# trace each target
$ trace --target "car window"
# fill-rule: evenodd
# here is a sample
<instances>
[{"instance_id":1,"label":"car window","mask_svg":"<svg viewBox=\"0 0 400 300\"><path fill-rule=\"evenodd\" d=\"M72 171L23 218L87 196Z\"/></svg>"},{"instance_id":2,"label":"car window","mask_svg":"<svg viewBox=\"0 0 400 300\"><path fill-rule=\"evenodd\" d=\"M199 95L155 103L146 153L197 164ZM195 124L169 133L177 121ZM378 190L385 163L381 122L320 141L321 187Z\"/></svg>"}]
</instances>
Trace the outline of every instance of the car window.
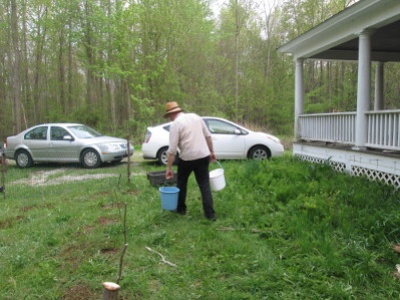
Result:
<instances>
[{"instance_id":1,"label":"car window","mask_svg":"<svg viewBox=\"0 0 400 300\"><path fill-rule=\"evenodd\" d=\"M68 131L61 127L56 126L52 126L50 130L51 141L52 140L63 140L65 135L70 135Z\"/></svg>"},{"instance_id":2,"label":"car window","mask_svg":"<svg viewBox=\"0 0 400 300\"><path fill-rule=\"evenodd\" d=\"M47 138L47 134L48 126L40 126L42 127L37 127L31 130L25 134L24 139L29 140L46 140Z\"/></svg>"},{"instance_id":3,"label":"car window","mask_svg":"<svg viewBox=\"0 0 400 300\"><path fill-rule=\"evenodd\" d=\"M235 134L236 127L228 123L218 120L212 120L206 119L205 121L209 129L212 134Z\"/></svg>"},{"instance_id":4,"label":"car window","mask_svg":"<svg viewBox=\"0 0 400 300\"><path fill-rule=\"evenodd\" d=\"M92 128L85 125L76 125L67 127L79 138L90 138L102 136L102 134L101 134Z\"/></svg>"}]
</instances>

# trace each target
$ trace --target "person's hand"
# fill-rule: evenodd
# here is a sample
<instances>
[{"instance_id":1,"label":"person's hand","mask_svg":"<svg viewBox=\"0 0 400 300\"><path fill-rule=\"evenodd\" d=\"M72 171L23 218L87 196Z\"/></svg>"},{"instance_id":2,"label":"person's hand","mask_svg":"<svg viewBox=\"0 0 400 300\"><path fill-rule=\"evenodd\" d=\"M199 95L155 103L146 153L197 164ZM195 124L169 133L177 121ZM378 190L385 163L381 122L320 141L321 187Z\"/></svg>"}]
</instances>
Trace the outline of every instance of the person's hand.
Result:
<instances>
[{"instance_id":1,"label":"person's hand","mask_svg":"<svg viewBox=\"0 0 400 300\"><path fill-rule=\"evenodd\" d=\"M210 156L210 160L211 162L215 162L217 160L216 157L215 153L213 152L211 152Z\"/></svg>"},{"instance_id":2,"label":"person's hand","mask_svg":"<svg viewBox=\"0 0 400 300\"><path fill-rule=\"evenodd\" d=\"M172 170L167 170L165 175L166 179L172 179L174 175Z\"/></svg>"}]
</instances>

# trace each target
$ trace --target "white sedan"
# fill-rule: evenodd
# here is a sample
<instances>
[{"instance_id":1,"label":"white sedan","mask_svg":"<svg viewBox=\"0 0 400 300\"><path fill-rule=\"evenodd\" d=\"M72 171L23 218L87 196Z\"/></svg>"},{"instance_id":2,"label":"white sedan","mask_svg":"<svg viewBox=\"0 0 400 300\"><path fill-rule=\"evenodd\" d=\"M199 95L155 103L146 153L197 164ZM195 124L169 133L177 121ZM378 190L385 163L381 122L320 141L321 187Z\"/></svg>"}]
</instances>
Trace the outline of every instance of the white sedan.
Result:
<instances>
[{"instance_id":1,"label":"white sedan","mask_svg":"<svg viewBox=\"0 0 400 300\"><path fill-rule=\"evenodd\" d=\"M284 148L279 139L272 135L261 132L255 132L225 119L213 117L202 117L211 133L214 146L214 152L218 160L231 159L258 159L256 160L266 159L272 156L280 156L284 153ZM142 145L143 159L156 159L162 164L166 164L167 160L167 151L169 143L169 130L171 122L152 127L148 127L147 130L144 143Z\"/></svg>"}]
</instances>

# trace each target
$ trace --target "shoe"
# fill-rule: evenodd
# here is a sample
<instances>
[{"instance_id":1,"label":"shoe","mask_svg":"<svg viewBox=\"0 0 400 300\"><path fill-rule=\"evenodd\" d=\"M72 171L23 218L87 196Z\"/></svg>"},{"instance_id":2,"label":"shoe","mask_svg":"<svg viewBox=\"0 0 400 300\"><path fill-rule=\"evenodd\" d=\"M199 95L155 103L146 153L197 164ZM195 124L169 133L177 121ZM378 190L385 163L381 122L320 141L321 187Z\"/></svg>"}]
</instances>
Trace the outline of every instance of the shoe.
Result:
<instances>
[{"instance_id":1,"label":"shoe","mask_svg":"<svg viewBox=\"0 0 400 300\"><path fill-rule=\"evenodd\" d=\"M186 211L184 210L176 210L176 214L177 213L181 215L186 215Z\"/></svg>"},{"instance_id":2,"label":"shoe","mask_svg":"<svg viewBox=\"0 0 400 300\"><path fill-rule=\"evenodd\" d=\"M216 221L217 220L215 216L211 215L212 216L206 216L207 219L211 221Z\"/></svg>"}]
</instances>

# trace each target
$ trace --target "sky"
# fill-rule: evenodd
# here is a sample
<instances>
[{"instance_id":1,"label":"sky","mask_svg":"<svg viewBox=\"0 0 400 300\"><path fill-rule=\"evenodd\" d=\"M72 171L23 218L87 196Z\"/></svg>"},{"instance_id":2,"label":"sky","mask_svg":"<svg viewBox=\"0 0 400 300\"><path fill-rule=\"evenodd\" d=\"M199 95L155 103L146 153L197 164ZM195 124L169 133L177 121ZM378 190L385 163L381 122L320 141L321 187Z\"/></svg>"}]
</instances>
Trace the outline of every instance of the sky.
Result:
<instances>
[{"instance_id":1,"label":"sky","mask_svg":"<svg viewBox=\"0 0 400 300\"><path fill-rule=\"evenodd\" d=\"M259 6L265 8L270 11L271 11L273 7L277 6L282 4L285 0L236 0L240 3L241 1L244 2L249 2L253 4L259 4ZM222 6L227 4L231 1L235 1L233 0L210 0L211 4L211 7L215 15L217 16Z\"/></svg>"}]
</instances>

